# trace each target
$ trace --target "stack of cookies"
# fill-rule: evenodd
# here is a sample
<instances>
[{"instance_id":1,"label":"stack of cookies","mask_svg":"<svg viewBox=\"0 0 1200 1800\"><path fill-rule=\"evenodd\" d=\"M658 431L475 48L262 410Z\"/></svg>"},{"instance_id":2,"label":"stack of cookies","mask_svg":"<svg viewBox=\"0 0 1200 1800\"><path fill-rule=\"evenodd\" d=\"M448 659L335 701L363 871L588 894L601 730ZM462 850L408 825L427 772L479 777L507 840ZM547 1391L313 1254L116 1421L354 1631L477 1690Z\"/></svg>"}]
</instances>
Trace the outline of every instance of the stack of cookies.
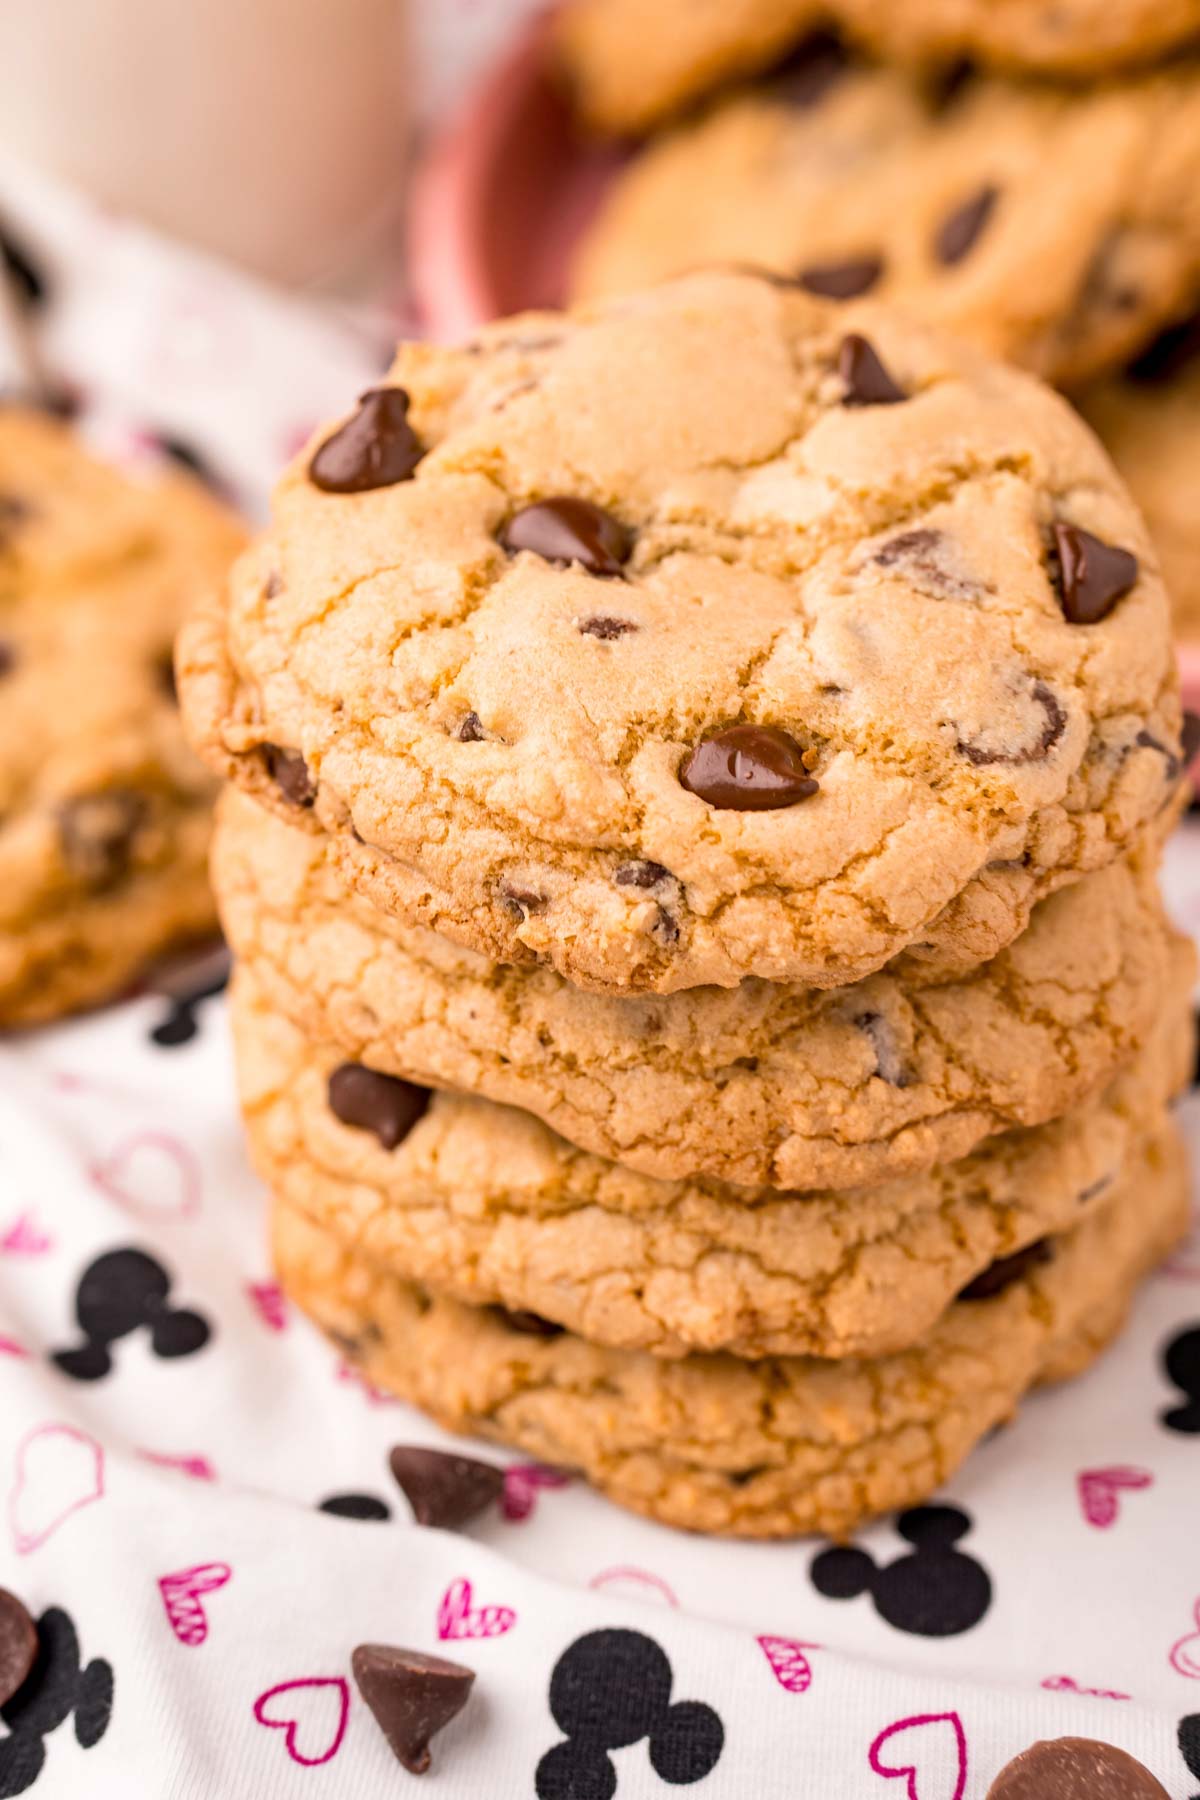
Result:
<instances>
[{"instance_id":1,"label":"stack of cookies","mask_svg":"<svg viewBox=\"0 0 1200 1800\"><path fill-rule=\"evenodd\" d=\"M194 742L231 783L219 822L214 881L239 966L234 1001L240 1084L254 1158L273 1192L273 1245L283 1285L369 1377L457 1427L581 1471L617 1501L677 1525L751 1535L850 1530L862 1516L928 1496L1030 1387L1081 1370L1117 1330L1135 1287L1184 1229L1185 1168L1167 1105L1188 1071L1190 954L1166 924L1155 885L1157 853L1181 801L1180 716L1165 594L1142 522L1091 432L1040 382L867 302L837 307L757 275L714 271L580 310L500 322L460 349L405 346L388 380L298 459L278 485L271 526L179 642L179 687Z\"/></svg>"},{"instance_id":2,"label":"stack of cookies","mask_svg":"<svg viewBox=\"0 0 1200 1800\"><path fill-rule=\"evenodd\" d=\"M574 259L576 297L611 294L705 264L739 262L767 268L818 295L897 301L1077 394L1131 485L1170 566L1179 632L1200 640L1200 533L1190 495L1200 434L1200 0L744 0L698 8L689 0L567 0L557 34L560 57L584 121L595 132L650 134L615 178Z\"/></svg>"}]
</instances>

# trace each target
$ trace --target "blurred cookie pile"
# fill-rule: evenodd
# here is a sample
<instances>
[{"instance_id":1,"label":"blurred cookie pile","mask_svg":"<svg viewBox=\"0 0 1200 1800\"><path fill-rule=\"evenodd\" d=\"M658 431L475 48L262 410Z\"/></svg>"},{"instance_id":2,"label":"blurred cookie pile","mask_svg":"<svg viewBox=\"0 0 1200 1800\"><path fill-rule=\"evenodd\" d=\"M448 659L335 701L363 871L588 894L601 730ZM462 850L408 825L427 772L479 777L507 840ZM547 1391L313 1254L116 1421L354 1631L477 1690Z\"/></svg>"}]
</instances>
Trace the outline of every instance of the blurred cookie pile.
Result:
<instances>
[{"instance_id":1,"label":"blurred cookie pile","mask_svg":"<svg viewBox=\"0 0 1200 1800\"><path fill-rule=\"evenodd\" d=\"M214 783L184 742L174 691L172 649L175 630L208 586L219 583L244 539L238 523L198 483L178 472L138 481L94 459L66 425L45 413L8 403L0 408L0 1001L0 1027L28 1025L118 996L155 956L215 932L216 922L206 871Z\"/></svg>"},{"instance_id":2,"label":"blurred cookie pile","mask_svg":"<svg viewBox=\"0 0 1200 1800\"><path fill-rule=\"evenodd\" d=\"M1039 380L870 298L835 302L759 273L708 271L579 308L500 321L457 350L412 344L345 420L320 432L279 482L270 526L180 636L179 689L193 743L228 783L213 869L225 927L239 962L233 1005L240 1085L254 1159L272 1189L274 1250L282 1283L367 1377L443 1420L583 1473L619 1502L678 1526L756 1536L851 1528L866 1515L927 1497L1033 1385L1082 1370L1116 1331L1140 1279L1179 1238L1187 1212L1182 1148L1167 1105L1189 1072L1191 952L1168 927L1155 886L1158 849L1181 804L1180 712L1166 598L1141 518L1090 432Z\"/></svg>"},{"instance_id":3,"label":"blurred cookie pile","mask_svg":"<svg viewBox=\"0 0 1200 1800\"><path fill-rule=\"evenodd\" d=\"M578 249L572 282L578 298L611 294L709 263L762 266L814 293L842 300L869 293L942 324L1066 389L1103 437L1145 514L1162 559L1180 636L1200 639L1200 526L1189 493L1200 442L1200 3L1196 0L712 0L569 0L557 25L558 56L583 120L596 133L639 138Z\"/></svg>"}]
</instances>

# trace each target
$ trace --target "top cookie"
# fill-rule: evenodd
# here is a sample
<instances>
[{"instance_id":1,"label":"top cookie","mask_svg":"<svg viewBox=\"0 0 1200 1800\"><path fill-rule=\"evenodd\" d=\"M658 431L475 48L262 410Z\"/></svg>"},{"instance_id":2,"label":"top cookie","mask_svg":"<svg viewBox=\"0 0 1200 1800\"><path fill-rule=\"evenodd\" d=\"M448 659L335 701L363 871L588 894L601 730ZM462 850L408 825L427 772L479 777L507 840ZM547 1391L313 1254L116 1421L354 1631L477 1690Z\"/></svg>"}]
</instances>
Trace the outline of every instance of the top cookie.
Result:
<instances>
[{"instance_id":1,"label":"top cookie","mask_svg":"<svg viewBox=\"0 0 1200 1800\"><path fill-rule=\"evenodd\" d=\"M1013 72L1092 78L1160 57L1200 34L1200 0L900 0L831 0L841 26L889 58L950 62L964 58Z\"/></svg>"},{"instance_id":2,"label":"top cookie","mask_svg":"<svg viewBox=\"0 0 1200 1800\"><path fill-rule=\"evenodd\" d=\"M831 60L828 45L786 79L734 94L649 146L617 177L577 256L574 285L580 298L622 292L705 264L748 263L794 278L815 293L841 299L865 295L896 302L1061 385L1078 383L1124 362L1165 322L1189 305L1200 280L1200 58L1189 58L1159 73L1080 91L964 75L950 89L899 69Z\"/></svg>"},{"instance_id":3,"label":"top cookie","mask_svg":"<svg viewBox=\"0 0 1200 1800\"><path fill-rule=\"evenodd\" d=\"M536 315L492 328L465 350L405 347L388 385L295 462L276 491L273 527L235 569L226 604L205 609L180 636L180 690L194 738L210 762L293 818L327 830L344 876L385 908L508 962L537 955L580 984L621 992L735 984L748 974L827 987L858 978L913 944L976 963L1014 938L1038 897L1124 850L1177 791L1179 707L1166 601L1142 523L1094 438L1065 403L1031 380L870 304L837 309L752 275L710 272L573 316Z\"/></svg>"}]
</instances>

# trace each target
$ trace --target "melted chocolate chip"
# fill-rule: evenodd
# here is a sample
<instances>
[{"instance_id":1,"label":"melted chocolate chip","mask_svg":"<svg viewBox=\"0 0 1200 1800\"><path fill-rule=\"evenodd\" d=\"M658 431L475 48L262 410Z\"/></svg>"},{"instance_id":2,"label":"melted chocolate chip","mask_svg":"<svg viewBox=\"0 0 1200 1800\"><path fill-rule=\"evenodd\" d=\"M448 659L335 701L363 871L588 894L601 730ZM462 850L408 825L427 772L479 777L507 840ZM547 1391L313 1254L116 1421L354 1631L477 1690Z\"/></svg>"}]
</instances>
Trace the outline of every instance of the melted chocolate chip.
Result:
<instances>
[{"instance_id":1,"label":"melted chocolate chip","mask_svg":"<svg viewBox=\"0 0 1200 1800\"><path fill-rule=\"evenodd\" d=\"M1030 697L1043 709L1044 721L1038 739L1016 750L999 750L961 740L956 743L956 750L976 766L998 765L1017 766L1043 759L1060 739L1066 727L1067 715L1054 694L1041 680L1034 680Z\"/></svg>"},{"instance_id":2,"label":"melted chocolate chip","mask_svg":"<svg viewBox=\"0 0 1200 1800\"><path fill-rule=\"evenodd\" d=\"M603 641L612 641L629 634L636 633L640 628L635 622L602 615L594 615L577 624L577 631L582 635L588 635Z\"/></svg>"},{"instance_id":3,"label":"melted chocolate chip","mask_svg":"<svg viewBox=\"0 0 1200 1800\"><path fill-rule=\"evenodd\" d=\"M512 1310L501 1308L492 1308L510 1329L522 1335L547 1339L555 1338L563 1334L563 1327L527 1310Z\"/></svg>"},{"instance_id":4,"label":"melted chocolate chip","mask_svg":"<svg viewBox=\"0 0 1200 1800\"><path fill-rule=\"evenodd\" d=\"M309 478L320 491L337 494L354 494L389 486L411 478L425 451L408 421L409 394L400 387L379 387L362 394L357 412L316 450L309 467Z\"/></svg>"},{"instance_id":5,"label":"melted chocolate chip","mask_svg":"<svg viewBox=\"0 0 1200 1800\"><path fill-rule=\"evenodd\" d=\"M844 385L843 405L856 407L899 403L910 397L893 379L869 340L859 334L850 334L841 343L838 355L837 371Z\"/></svg>"},{"instance_id":6,"label":"melted chocolate chip","mask_svg":"<svg viewBox=\"0 0 1200 1800\"><path fill-rule=\"evenodd\" d=\"M515 916L524 919L543 910L547 904L547 897L535 891L518 888L506 881L501 884L500 895L506 909Z\"/></svg>"},{"instance_id":7,"label":"melted chocolate chip","mask_svg":"<svg viewBox=\"0 0 1200 1800\"><path fill-rule=\"evenodd\" d=\"M117 883L128 872L134 840L148 810L145 797L132 790L114 789L94 794L79 796L65 802L59 810L59 834L65 860L73 873L90 887L99 890Z\"/></svg>"},{"instance_id":8,"label":"melted chocolate chip","mask_svg":"<svg viewBox=\"0 0 1200 1800\"><path fill-rule=\"evenodd\" d=\"M173 703L177 703L178 697L173 652L169 649L160 654L156 660L154 670L158 685L163 695Z\"/></svg>"},{"instance_id":9,"label":"melted chocolate chip","mask_svg":"<svg viewBox=\"0 0 1200 1800\"><path fill-rule=\"evenodd\" d=\"M268 771L283 795L291 804L303 808L312 807L316 796L316 785L303 757L299 752L271 744L263 744L262 751Z\"/></svg>"},{"instance_id":10,"label":"melted chocolate chip","mask_svg":"<svg viewBox=\"0 0 1200 1800\"><path fill-rule=\"evenodd\" d=\"M642 889L650 889L662 882L671 879L670 873L663 865L652 861L637 859L619 865L614 874L614 881L621 886L630 886Z\"/></svg>"},{"instance_id":11,"label":"melted chocolate chip","mask_svg":"<svg viewBox=\"0 0 1200 1800\"><path fill-rule=\"evenodd\" d=\"M960 599L976 599L985 591L984 584L958 572L955 564L957 553L956 547L944 532L930 528L915 528L898 534L878 547L871 559L877 566L901 569L914 584L938 594Z\"/></svg>"},{"instance_id":12,"label":"melted chocolate chip","mask_svg":"<svg viewBox=\"0 0 1200 1800\"><path fill-rule=\"evenodd\" d=\"M478 714L473 711L467 713L457 728L454 734L457 741L464 743L484 741L485 735Z\"/></svg>"},{"instance_id":13,"label":"melted chocolate chip","mask_svg":"<svg viewBox=\"0 0 1200 1800\"><path fill-rule=\"evenodd\" d=\"M798 284L808 292L821 297L842 300L853 298L868 292L877 285L883 273L884 265L882 258L876 255L867 255L835 263L812 265L800 271L796 278Z\"/></svg>"},{"instance_id":14,"label":"melted chocolate chip","mask_svg":"<svg viewBox=\"0 0 1200 1800\"><path fill-rule=\"evenodd\" d=\"M32 1669L38 1653L38 1637L36 1625L24 1604L9 1591L0 1588L0 1707L6 1705L24 1684Z\"/></svg>"},{"instance_id":15,"label":"melted chocolate chip","mask_svg":"<svg viewBox=\"0 0 1200 1800\"><path fill-rule=\"evenodd\" d=\"M1053 526L1052 574L1058 589L1062 610L1069 623L1092 624L1103 620L1137 581L1139 569L1136 557L1123 548L1109 545L1081 527L1058 522Z\"/></svg>"},{"instance_id":16,"label":"melted chocolate chip","mask_svg":"<svg viewBox=\"0 0 1200 1800\"><path fill-rule=\"evenodd\" d=\"M10 674L16 665L17 659L15 648L9 640L0 639L0 677Z\"/></svg>"},{"instance_id":17,"label":"melted chocolate chip","mask_svg":"<svg viewBox=\"0 0 1200 1800\"><path fill-rule=\"evenodd\" d=\"M680 937L680 928L677 919L659 904L656 918L652 928L652 933L659 942L668 946L675 944Z\"/></svg>"},{"instance_id":18,"label":"melted chocolate chip","mask_svg":"<svg viewBox=\"0 0 1200 1800\"><path fill-rule=\"evenodd\" d=\"M1176 755L1159 739L1148 730L1143 728L1135 735L1134 744L1138 747L1152 749L1164 758L1165 776L1168 781L1174 781L1181 772L1182 765L1180 757Z\"/></svg>"},{"instance_id":19,"label":"melted chocolate chip","mask_svg":"<svg viewBox=\"0 0 1200 1800\"><path fill-rule=\"evenodd\" d=\"M703 740L687 755L678 778L685 789L719 810L762 811L789 807L817 792L818 784L804 765L802 748L788 733L774 726L734 725Z\"/></svg>"},{"instance_id":20,"label":"melted chocolate chip","mask_svg":"<svg viewBox=\"0 0 1200 1800\"><path fill-rule=\"evenodd\" d=\"M330 1109L341 1122L352 1127L371 1130L385 1150L392 1151L402 1142L427 1111L431 1097L429 1090L399 1078L386 1075L354 1062L346 1062L333 1070L328 1079L328 1098Z\"/></svg>"},{"instance_id":21,"label":"melted chocolate chip","mask_svg":"<svg viewBox=\"0 0 1200 1800\"><path fill-rule=\"evenodd\" d=\"M1143 1764L1115 1745L1084 1738L1062 1738L1033 1744L1003 1768L989 1787L987 1800L1169 1800L1168 1792Z\"/></svg>"},{"instance_id":22,"label":"melted chocolate chip","mask_svg":"<svg viewBox=\"0 0 1200 1800\"><path fill-rule=\"evenodd\" d=\"M939 227L934 240L935 253L939 262L947 266L955 265L964 258L977 241L987 224L999 197L999 189L988 183L947 216Z\"/></svg>"},{"instance_id":23,"label":"melted chocolate chip","mask_svg":"<svg viewBox=\"0 0 1200 1800\"><path fill-rule=\"evenodd\" d=\"M1200 311L1191 317L1167 329L1129 365L1127 372L1130 379L1140 384L1151 385L1170 381L1184 370L1200 353Z\"/></svg>"},{"instance_id":24,"label":"melted chocolate chip","mask_svg":"<svg viewBox=\"0 0 1200 1800\"><path fill-rule=\"evenodd\" d=\"M779 67L772 79L771 92L796 110L805 110L813 106L843 74L848 64L846 49L836 37L826 32L816 32L802 42Z\"/></svg>"},{"instance_id":25,"label":"melted chocolate chip","mask_svg":"<svg viewBox=\"0 0 1200 1800\"><path fill-rule=\"evenodd\" d=\"M420 1525L453 1530L461 1528L501 1499L505 1483L502 1468L451 1452L447 1452L416 1446L398 1445L388 1453L392 1475L411 1504L415 1521Z\"/></svg>"},{"instance_id":26,"label":"melted chocolate chip","mask_svg":"<svg viewBox=\"0 0 1200 1800\"><path fill-rule=\"evenodd\" d=\"M984 1301L998 1296L1016 1282L1053 1259L1053 1247L1047 1239L1041 1239L1006 1257L996 1260L959 1292L958 1299L965 1301Z\"/></svg>"},{"instance_id":27,"label":"melted chocolate chip","mask_svg":"<svg viewBox=\"0 0 1200 1800\"><path fill-rule=\"evenodd\" d=\"M555 496L520 509L507 520L499 534L499 542L511 555L526 550L561 568L577 562L593 575L606 578L620 578L633 547L633 534L614 516L588 500L573 496Z\"/></svg>"},{"instance_id":28,"label":"melted chocolate chip","mask_svg":"<svg viewBox=\"0 0 1200 1800\"><path fill-rule=\"evenodd\" d=\"M274 599L283 589L283 579L277 571L271 571L267 577L263 589L263 598L268 599Z\"/></svg>"},{"instance_id":29,"label":"melted chocolate chip","mask_svg":"<svg viewBox=\"0 0 1200 1800\"><path fill-rule=\"evenodd\" d=\"M375 1644L359 1645L353 1651L351 1665L356 1685L400 1764L413 1774L424 1774L431 1765L430 1742L466 1705L475 1679L473 1670L428 1653Z\"/></svg>"}]
</instances>

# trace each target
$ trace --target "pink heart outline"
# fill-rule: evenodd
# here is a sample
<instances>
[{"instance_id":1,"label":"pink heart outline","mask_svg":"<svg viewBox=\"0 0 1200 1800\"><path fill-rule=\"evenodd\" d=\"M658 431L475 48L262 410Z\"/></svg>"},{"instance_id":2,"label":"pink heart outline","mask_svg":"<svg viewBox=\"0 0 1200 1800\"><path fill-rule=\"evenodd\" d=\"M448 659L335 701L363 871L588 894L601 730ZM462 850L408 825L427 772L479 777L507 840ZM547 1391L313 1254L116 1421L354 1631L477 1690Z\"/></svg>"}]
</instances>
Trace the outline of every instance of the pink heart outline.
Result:
<instances>
[{"instance_id":1,"label":"pink heart outline","mask_svg":"<svg viewBox=\"0 0 1200 1800\"><path fill-rule=\"evenodd\" d=\"M14 1339L0 1333L0 1354L27 1360L30 1356L30 1352Z\"/></svg>"},{"instance_id":2,"label":"pink heart outline","mask_svg":"<svg viewBox=\"0 0 1200 1800\"><path fill-rule=\"evenodd\" d=\"M340 1749L348 1724L350 1697L346 1680L341 1676L297 1678L279 1683L258 1696L253 1707L254 1717L261 1726L285 1731L285 1748L290 1759L305 1767L319 1766L331 1760ZM301 1722L294 1713L278 1718L268 1716L268 1704L278 1696L303 1690L316 1690L326 1688L337 1689L339 1711L335 1733L329 1746L319 1756L305 1756L298 1748L298 1738Z\"/></svg>"},{"instance_id":3,"label":"pink heart outline","mask_svg":"<svg viewBox=\"0 0 1200 1800\"><path fill-rule=\"evenodd\" d=\"M1068 1675L1056 1675L1043 1678L1039 1685L1047 1691L1060 1692L1067 1692L1082 1696L1103 1698L1111 1700L1130 1700L1133 1696L1119 1691L1084 1686Z\"/></svg>"},{"instance_id":4,"label":"pink heart outline","mask_svg":"<svg viewBox=\"0 0 1200 1800\"><path fill-rule=\"evenodd\" d=\"M37 1549L76 1512L102 1498L105 1491L105 1463L103 1447L86 1433L70 1425L55 1423L48 1423L31 1429L19 1442L14 1463L14 1480L8 1496L7 1511L11 1538L18 1555L28 1555ZM73 1499L38 1530L25 1530L21 1523L20 1510L23 1496L31 1482L30 1457L36 1454L36 1446L57 1438L77 1443L91 1458L91 1486L80 1485Z\"/></svg>"},{"instance_id":5,"label":"pink heart outline","mask_svg":"<svg viewBox=\"0 0 1200 1800\"><path fill-rule=\"evenodd\" d=\"M886 1765L880 1760L883 1747L890 1738L912 1730L918 1730L932 1725L951 1724L955 1732L958 1763L956 1782L950 1800L962 1800L967 1779L967 1746L965 1732L958 1712L914 1715L894 1722L882 1730L872 1742L869 1752L869 1765L875 1773L886 1779L906 1778L906 1800L927 1800L918 1792L916 1764L910 1762L894 1767Z\"/></svg>"},{"instance_id":6,"label":"pink heart outline","mask_svg":"<svg viewBox=\"0 0 1200 1800\"><path fill-rule=\"evenodd\" d=\"M778 1685L787 1692L794 1694L804 1693L810 1688L813 1678L812 1666L804 1652L822 1648L818 1644L767 1634L755 1637L766 1658Z\"/></svg>"},{"instance_id":7,"label":"pink heart outline","mask_svg":"<svg viewBox=\"0 0 1200 1800\"><path fill-rule=\"evenodd\" d=\"M636 1586L650 1590L656 1601L663 1601L672 1608L679 1608L679 1601L673 1590L665 1580L656 1574L633 1565L618 1565L601 1571L589 1580L588 1587L593 1590L599 1590L622 1583L631 1583Z\"/></svg>"},{"instance_id":8,"label":"pink heart outline","mask_svg":"<svg viewBox=\"0 0 1200 1800\"><path fill-rule=\"evenodd\" d=\"M1180 1674L1190 1679L1200 1679L1200 1598L1193 1604L1193 1617L1197 1630L1187 1634L1176 1642L1169 1655L1170 1665Z\"/></svg>"},{"instance_id":9,"label":"pink heart outline","mask_svg":"<svg viewBox=\"0 0 1200 1800\"><path fill-rule=\"evenodd\" d=\"M141 1459L159 1467L175 1470L191 1478L214 1482L218 1479L215 1468L207 1457L199 1454L177 1454L156 1452L140 1447L134 1453Z\"/></svg>"},{"instance_id":10,"label":"pink heart outline","mask_svg":"<svg viewBox=\"0 0 1200 1800\"><path fill-rule=\"evenodd\" d=\"M89 1166L88 1173L94 1185L131 1215L154 1222L169 1218L188 1218L194 1216L201 1208L201 1182L198 1164L190 1148L169 1134L156 1131L142 1131L122 1140L108 1154ZM164 1205L149 1204L123 1184L122 1179L136 1154L148 1148L164 1156L173 1166L177 1184L178 1200Z\"/></svg>"},{"instance_id":11,"label":"pink heart outline","mask_svg":"<svg viewBox=\"0 0 1200 1800\"><path fill-rule=\"evenodd\" d=\"M208 1634L208 1621L201 1597L222 1588L232 1577L232 1568L225 1562L214 1562L194 1566L159 1577L157 1583L170 1626L177 1640L187 1647L198 1647L206 1641Z\"/></svg>"},{"instance_id":12,"label":"pink heart outline","mask_svg":"<svg viewBox=\"0 0 1200 1800\"><path fill-rule=\"evenodd\" d=\"M1098 1529L1108 1529L1117 1522L1120 1510L1119 1494L1123 1491L1139 1491L1152 1487L1155 1477L1148 1471L1129 1464L1080 1471L1076 1478L1077 1491L1083 1516L1087 1523Z\"/></svg>"},{"instance_id":13,"label":"pink heart outline","mask_svg":"<svg viewBox=\"0 0 1200 1800\"><path fill-rule=\"evenodd\" d=\"M437 1612L437 1631L440 1640L486 1639L504 1635L516 1625L517 1615L511 1607L494 1604L473 1608L473 1587L468 1577L458 1577L451 1581L443 1595Z\"/></svg>"}]
</instances>

